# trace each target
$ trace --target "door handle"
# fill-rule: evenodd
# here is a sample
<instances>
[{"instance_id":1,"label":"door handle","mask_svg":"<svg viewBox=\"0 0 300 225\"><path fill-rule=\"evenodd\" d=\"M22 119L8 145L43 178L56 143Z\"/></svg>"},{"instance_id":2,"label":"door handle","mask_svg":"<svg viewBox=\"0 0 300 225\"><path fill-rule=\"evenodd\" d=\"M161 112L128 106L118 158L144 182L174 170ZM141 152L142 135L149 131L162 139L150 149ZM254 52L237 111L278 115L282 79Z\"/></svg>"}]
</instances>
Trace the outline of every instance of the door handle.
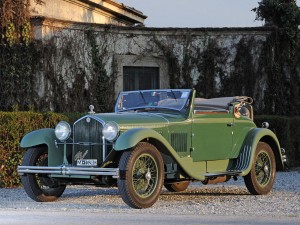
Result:
<instances>
[{"instance_id":1,"label":"door handle","mask_svg":"<svg viewBox=\"0 0 300 225\"><path fill-rule=\"evenodd\" d=\"M227 125L228 127L232 127L236 124L232 123L228 123Z\"/></svg>"}]
</instances>

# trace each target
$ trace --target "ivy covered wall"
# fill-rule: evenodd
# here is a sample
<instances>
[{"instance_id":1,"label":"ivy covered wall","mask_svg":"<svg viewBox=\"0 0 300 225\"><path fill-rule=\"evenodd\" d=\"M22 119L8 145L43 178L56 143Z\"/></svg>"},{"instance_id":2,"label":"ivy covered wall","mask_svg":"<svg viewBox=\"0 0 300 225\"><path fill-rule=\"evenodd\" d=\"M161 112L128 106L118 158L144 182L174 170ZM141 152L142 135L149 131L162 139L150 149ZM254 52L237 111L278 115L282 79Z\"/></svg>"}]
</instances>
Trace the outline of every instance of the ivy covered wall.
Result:
<instances>
[{"instance_id":1,"label":"ivy covered wall","mask_svg":"<svg viewBox=\"0 0 300 225\"><path fill-rule=\"evenodd\" d=\"M122 71L118 71L116 56L137 56L137 60L141 60L146 57L165 61L167 66L167 73L161 75L161 79L167 79L170 88L195 88L199 96L208 98L221 96L242 95L254 96L256 113L264 114L297 115L297 108L299 104L298 89L290 89L294 87L299 87L299 67L291 78L288 67L278 67L276 55L279 50L277 44L278 30L274 27L210 29L174 29L126 28L98 25L92 25L69 24L68 28L59 22L40 19L44 34L43 38L34 44L39 57L31 87L37 95L33 98L32 104L36 110L73 111L86 111L89 104L94 104L99 111L111 111L116 93L115 83L122 79ZM293 104L294 110L287 105Z\"/></svg>"},{"instance_id":2,"label":"ivy covered wall","mask_svg":"<svg viewBox=\"0 0 300 225\"><path fill-rule=\"evenodd\" d=\"M167 80L161 88L196 88L198 96L208 98L221 96L244 95L252 96L255 101L256 114L299 115L300 101L299 93L300 81L300 58L298 31L292 36L279 26L248 28L217 28L213 29L203 28L196 29L176 28L161 29L155 28L119 27L104 25L98 25L70 23L44 18L33 18L29 24L26 1L20 0L23 4L24 17L19 24L15 17L1 22L1 54L0 67L1 85L0 110L4 111L33 109L37 111L76 112L86 111L89 104L94 104L98 113L112 110L115 97L120 88L116 84L122 83L122 69L118 65L118 56L129 57L135 56L137 61L142 62L144 58L163 61L166 67L160 75L160 79ZM257 8L258 16L262 8ZM31 28L33 28L34 39L32 37ZM1 4L9 1L2 0Z\"/></svg>"}]
</instances>

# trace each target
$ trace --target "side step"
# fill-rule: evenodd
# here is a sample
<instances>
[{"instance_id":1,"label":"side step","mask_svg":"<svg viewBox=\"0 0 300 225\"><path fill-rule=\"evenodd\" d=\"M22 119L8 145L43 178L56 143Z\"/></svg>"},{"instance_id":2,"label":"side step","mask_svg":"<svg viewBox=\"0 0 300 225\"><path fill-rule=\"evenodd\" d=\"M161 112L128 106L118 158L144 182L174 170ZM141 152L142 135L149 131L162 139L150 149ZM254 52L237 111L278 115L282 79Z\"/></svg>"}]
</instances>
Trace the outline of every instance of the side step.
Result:
<instances>
[{"instance_id":1,"label":"side step","mask_svg":"<svg viewBox=\"0 0 300 225\"><path fill-rule=\"evenodd\" d=\"M228 170L230 171L217 172L209 173L201 174L204 176L208 178L222 176L226 175L233 176L237 176L241 174L243 172L240 170Z\"/></svg>"}]
</instances>

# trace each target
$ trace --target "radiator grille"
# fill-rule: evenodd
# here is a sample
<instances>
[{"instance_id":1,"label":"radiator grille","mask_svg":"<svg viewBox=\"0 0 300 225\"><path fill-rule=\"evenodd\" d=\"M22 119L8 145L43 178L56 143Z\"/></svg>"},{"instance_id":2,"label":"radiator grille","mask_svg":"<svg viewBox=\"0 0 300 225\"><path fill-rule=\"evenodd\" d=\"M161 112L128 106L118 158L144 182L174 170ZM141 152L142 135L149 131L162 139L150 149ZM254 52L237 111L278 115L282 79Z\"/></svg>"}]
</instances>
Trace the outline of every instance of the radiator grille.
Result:
<instances>
[{"instance_id":1,"label":"radiator grille","mask_svg":"<svg viewBox=\"0 0 300 225\"><path fill-rule=\"evenodd\" d=\"M75 167L77 163L77 159L97 159L97 164L100 165L104 162L103 155L103 149L104 151L103 144L102 133L103 126L100 122L93 118L88 116L81 119L75 122L73 126L73 140L74 142L72 158L72 163Z\"/></svg>"},{"instance_id":2,"label":"radiator grille","mask_svg":"<svg viewBox=\"0 0 300 225\"><path fill-rule=\"evenodd\" d=\"M172 147L177 151L175 152L186 152L187 150L187 133L172 133L171 136L171 143Z\"/></svg>"}]
</instances>

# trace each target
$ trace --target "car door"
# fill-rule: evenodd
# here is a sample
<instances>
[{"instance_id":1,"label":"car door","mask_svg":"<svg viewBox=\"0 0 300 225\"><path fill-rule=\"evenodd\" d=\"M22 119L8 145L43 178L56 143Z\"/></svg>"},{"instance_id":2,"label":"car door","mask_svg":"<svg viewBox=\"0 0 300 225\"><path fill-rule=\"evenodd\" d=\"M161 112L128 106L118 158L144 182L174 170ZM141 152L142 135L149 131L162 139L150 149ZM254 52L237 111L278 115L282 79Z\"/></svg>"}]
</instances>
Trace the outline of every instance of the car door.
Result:
<instances>
[{"instance_id":1,"label":"car door","mask_svg":"<svg viewBox=\"0 0 300 225\"><path fill-rule=\"evenodd\" d=\"M252 120L253 116L253 111L251 106L249 105L240 106L240 103L233 107L235 107L234 121L233 134L233 147L232 151L229 156L229 158L237 158L240 153L241 147L242 146L244 141L250 130L255 128L256 127Z\"/></svg>"},{"instance_id":2,"label":"car door","mask_svg":"<svg viewBox=\"0 0 300 225\"><path fill-rule=\"evenodd\" d=\"M191 155L192 155L194 161L199 161L220 160L227 159L232 150L233 133L233 129L234 123L232 114L225 110L224 111L210 112L195 112L193 117L192 134L192 146L193 150Z\"/></svg>"}]
</instances>

